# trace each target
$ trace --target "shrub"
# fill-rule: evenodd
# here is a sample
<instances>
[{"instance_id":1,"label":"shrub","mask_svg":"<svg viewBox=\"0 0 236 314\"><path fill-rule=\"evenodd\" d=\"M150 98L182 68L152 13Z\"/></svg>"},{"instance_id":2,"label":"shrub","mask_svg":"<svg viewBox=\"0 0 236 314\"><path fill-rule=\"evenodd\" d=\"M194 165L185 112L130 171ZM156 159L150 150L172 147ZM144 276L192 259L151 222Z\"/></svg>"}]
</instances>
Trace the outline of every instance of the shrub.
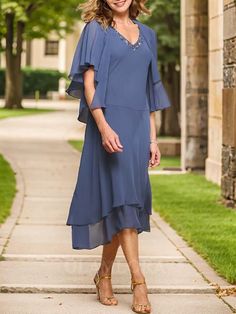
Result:
<instances>
[{"instance_id":1,"label":"shrub","mask_svg":"<svg viewBox=\"0 0 236 314\"><path fill-rule=\"evenodd\" d=\"M33 96L36 90L37 90L41 93L39 94L44 96L46 95L48 91L58 91L59 79L63 77L66 78L66 74L60 72L56 70L46 69L34 69L27 67L26 67L22 69L23 77L23 95L26 96ZM5 91L5 69L0 69L0 95L3 96Z\"/></svg>"}]
</instances>

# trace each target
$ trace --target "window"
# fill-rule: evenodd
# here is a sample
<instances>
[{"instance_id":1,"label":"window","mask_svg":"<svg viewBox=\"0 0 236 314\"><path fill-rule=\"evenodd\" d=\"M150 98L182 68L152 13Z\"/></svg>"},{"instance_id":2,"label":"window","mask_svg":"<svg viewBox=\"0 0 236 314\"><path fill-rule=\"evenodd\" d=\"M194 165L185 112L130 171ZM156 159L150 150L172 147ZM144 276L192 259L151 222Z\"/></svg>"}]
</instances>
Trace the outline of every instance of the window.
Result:
<instances>
[{"instance_id":1,"label":"window","mask_svg":"<svg viewBox=\"0 0 236 314\"><path fill-rule=\"evenodd\" d=\"M58 55L59 43L59 41L57 40L46 40L45 43L45 55Z\"/></svg>"}]
</instances>

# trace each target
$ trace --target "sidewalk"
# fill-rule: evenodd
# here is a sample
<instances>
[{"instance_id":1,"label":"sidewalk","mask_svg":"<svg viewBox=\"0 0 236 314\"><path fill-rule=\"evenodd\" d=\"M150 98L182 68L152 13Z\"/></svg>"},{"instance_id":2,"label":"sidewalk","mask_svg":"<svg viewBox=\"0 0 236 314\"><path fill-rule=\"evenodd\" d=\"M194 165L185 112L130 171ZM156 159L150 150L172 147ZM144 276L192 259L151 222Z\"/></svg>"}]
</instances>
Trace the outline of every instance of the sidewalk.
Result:
<instances>
[{"instance_id":1,"label":"sidewalk","mask_svg":"<svg viewBox=\"0 0 236 314\"><path fill-rule=\"evenodd\" d=\"M95 294L95 287L92 280L93 275L98 268L102 247L91 250L72 251L70 227L65 225L69 205L76 180L79 163L79 154L65 140L82 137L84 125L76 122L76 110L69 101L66 111L9 119L0 121L0 150L12 164L17 174L19 192L13 206L13 214L0 229L0 246L3 250L0 266L0 314L11 314L15 313L34 314L54 313L101 314L124 314L133 313L130 309L132 298L130 287L130 275L120 247L113 271L113 287L119 301L118 307L104 306L97 302ZM151 223L151 233L140 233L140 259L149 289L149 297L152 304L153 314L226 314L234 312L225 302L231 302L230 296L224 300L217 297L212 283L225 287L229 284L216 275L211 269L157 214L153 213Z\"/></svg>"}]
</instances>

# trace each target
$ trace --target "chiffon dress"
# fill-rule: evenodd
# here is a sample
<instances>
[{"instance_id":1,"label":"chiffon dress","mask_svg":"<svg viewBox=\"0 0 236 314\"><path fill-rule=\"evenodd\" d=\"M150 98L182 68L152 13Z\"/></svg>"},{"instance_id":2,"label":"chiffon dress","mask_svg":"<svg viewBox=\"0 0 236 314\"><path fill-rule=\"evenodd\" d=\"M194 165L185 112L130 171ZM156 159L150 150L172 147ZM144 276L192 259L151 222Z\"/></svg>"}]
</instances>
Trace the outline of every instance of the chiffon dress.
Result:
<instances>
[{"instance_id":1,"label":"chiffon dress","mask_svg":"<svg viewBox=\"0 0 236 314\"><path fill-rule=\"evenodd\" d=\"M72 249L90 249L111 242L113 235L125 228L135 228L138 234L144 231L150 232L150 216L152 212L152 195L148 172L148 167L150 156L150 112L165 109L171 105L161 80L157 66L157 39L154 31L136 19L132 19L133 23L137 24L139 31L139 37L135 43L131 43L119 32L111 26L105 30L96 19L85 24L76 48L69 76L71 81L67 90L68 95L81 99L77 119L86 124L84 140L76 184L70 206L66 224L72 227ZM90 65L94 65L95 77L95 90L90 109L101 108L107 121L111 127L118 135L123 148L122 152L108 153L102 145L101 135L86 102L84 91L83 73Z\"/></svg>"}]
</instances>

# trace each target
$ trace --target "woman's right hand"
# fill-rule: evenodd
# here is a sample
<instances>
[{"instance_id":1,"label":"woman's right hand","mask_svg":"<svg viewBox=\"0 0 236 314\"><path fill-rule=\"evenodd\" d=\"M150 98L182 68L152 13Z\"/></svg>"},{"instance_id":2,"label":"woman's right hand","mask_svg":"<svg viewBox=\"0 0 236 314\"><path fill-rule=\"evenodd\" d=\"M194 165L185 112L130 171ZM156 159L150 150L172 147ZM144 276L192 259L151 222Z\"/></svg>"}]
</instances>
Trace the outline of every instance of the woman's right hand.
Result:
<instances>
[{"instance_id":1,"label":"woman's right hand","mask_svg":"<svg viewBox=\"0 0 236 314\"><path fill-rule=\"evenodd\" d=\"M118 152L122 152L123 151L123 147L121 143L120 142L118 134L112 129L108 123L106 123L102 128L100 131L102 140L102 144L105 150L110 153Z\"/></svg>"},{"instance_id":2,"label":"woman's right hand","mask_svg":"<svg viewBox=\"0 0 236 314\"><path fill-rule=\"evenodd\" d=\"M123 151L123 147L120 142L118 134L113 130L107 122L105 118L103 113L102 108L97 107L92 109L90 107L91 112L101 134L102 140L102 144L107 152L111 153L116 152L121 152ZM85 97L88 104L92 104L91 103L94 97L95 92L94 79L95 75L93 66L92 66L84 72L83 75L85 90Z\"/></svg>"}]
</instances>

